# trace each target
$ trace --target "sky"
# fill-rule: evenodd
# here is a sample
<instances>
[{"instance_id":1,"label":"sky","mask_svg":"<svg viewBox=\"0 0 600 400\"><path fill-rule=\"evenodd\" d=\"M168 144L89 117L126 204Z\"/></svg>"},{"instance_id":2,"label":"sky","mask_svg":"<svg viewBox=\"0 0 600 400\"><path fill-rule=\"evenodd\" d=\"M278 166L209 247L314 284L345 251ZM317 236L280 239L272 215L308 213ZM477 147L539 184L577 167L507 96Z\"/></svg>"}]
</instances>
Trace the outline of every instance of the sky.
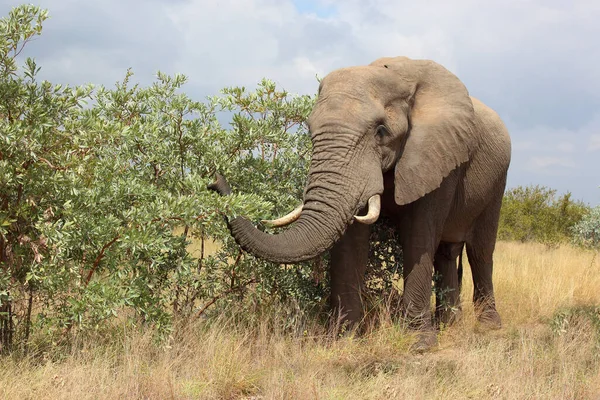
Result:
<instances>
[{"instance_id":1,"label":"sky","mask_svg":"<svg viewBox=\"0 0 600 400\"><path fill-rule=\"evenodd\" d=\"M600 204L600 25L600 0L424 0L418 1L386 0L41 0L35 4L49 10L51 18L45 22L43 34L26 48L23 55L33 57L42 69L39 76L54 83L73 84L94 83L112 87L124 77L127 68L132 67L137 82L150 85L159 70L168 74L183 73L190 79L184 91L197 101L216 94L225 86L253 87L264 77L274 80L279 87L293 93L315 94L318 86L317 79L337 68L367 64L382 56L405 56L436 61L455 73L466 85L470 93L497 111L510 130L513 150L507 187L536 184L556 189L559 194L570 191L575 199L594 205ZM0 0L0 17L22 1Z\"/></svg>"}]
</instances>

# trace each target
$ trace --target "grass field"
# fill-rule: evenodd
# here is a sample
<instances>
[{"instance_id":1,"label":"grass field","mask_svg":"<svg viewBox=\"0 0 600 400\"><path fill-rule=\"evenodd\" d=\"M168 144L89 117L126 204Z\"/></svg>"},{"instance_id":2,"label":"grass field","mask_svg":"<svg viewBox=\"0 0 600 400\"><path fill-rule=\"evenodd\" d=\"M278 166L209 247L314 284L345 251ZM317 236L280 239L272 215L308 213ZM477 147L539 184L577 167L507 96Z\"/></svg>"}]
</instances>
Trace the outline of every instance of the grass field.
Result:
<instances>
[{"instance_id":1,"label":"grass field","mask_svg":"<svg viewBox=\"0 0 600 400\"><path fill-rule=\"evenodd\" d=\"M469 269L465 269L463 301L464 316L460 323L441 332L439 349L420 355L408 352L411 339L393 324L384 324L363 337L330 340L319 326L306 325L303 337L294 337L263 327L249 333L226 320L208 327L199 325L182 334L167 347L157 348L147 336L124 331L109 344L90 344L59 362L36 362L6 359L0 360L0 399L386 399L600 399L600 311L586 308L592 306L600 307L600 255L565 246L553 250L537 244L499 243L495 256L495 280L498 309L505 323L502 330L491 332L479 332L474 320L470 298L472 291Z\"/></svg>"}]
</instances>

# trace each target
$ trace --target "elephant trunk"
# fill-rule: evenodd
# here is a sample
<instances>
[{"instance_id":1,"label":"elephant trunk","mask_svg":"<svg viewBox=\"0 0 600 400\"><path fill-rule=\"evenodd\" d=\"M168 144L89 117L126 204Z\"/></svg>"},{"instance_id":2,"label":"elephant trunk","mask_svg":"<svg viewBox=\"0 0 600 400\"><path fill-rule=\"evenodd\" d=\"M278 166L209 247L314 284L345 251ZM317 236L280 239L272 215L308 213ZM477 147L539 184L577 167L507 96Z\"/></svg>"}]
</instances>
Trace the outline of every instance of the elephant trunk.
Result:
<instances>
[{"instance_id":1,"label":"elephant trunk","mask_svg":"<svg viewBox=\"0 0 600 400\"><path fill-rule=\"evenodd\" d=\"M364 207L371 196L382 193L383 185L379 159L374 157L364 157L365 144L358 144L352 139L360 136L341 132L350 128L337 121L326 126L326 130L313 135L313 154L301 212L298 218L289 229L277 234L268 234L259 230L246 218L238 217L228 222L231 233L240 247L258 257L277 263L294 263L309 260L328 250L344 233L356 214ZM224 196L230 193L228 185L218 182L210 186ZM332 140L329 132L333 125L337 127L336 140Z\"/></svg>"},{"instance_id":2,"label":"elephant trunk","mask_svg":"<svg viewBox=\"0 0 600 400\"><path fill-rule=\"evenodd\" d=\"M321 183L306 192L304 204L300 216L290 229L278 234L271 235L258 230L247 218L237 217L229 222L229 227L236 241L242 248L258 257L277 263L294 263L311 259L326 251L342 236L353 217L355 210L349 207L340 207L339 200L329 201L323 199L332 199L332 194L337 192L339 188L334 184L328 184L329 179L322 179ZM344 196L340 192L337 196Z\"/></svg>"}]
</instances>

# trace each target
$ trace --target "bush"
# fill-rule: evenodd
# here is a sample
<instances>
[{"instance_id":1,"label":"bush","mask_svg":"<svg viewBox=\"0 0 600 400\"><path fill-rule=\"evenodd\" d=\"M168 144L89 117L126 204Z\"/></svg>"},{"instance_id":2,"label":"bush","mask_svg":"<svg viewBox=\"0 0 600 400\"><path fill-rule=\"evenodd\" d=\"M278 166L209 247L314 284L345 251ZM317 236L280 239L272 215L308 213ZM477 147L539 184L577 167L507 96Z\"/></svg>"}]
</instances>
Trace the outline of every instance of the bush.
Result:
<instances>
[{"instance_id":1,"label":"bush","mask_svg":"<svg viewBox=\"0 0 600 400\"><path fill-rule=\"evenodd\" d=\"M180 92L187 79L183 75L167 76L159 72L157 81L146 89L130 83L131 71L112 89L90 86L70 87L37 81L38 66L29 57L21 67L16 60L29 40L40 33L48 12L33 6L19 6L0 22L0 237L0 350L29 349L28 343L68 342L77 335L100 331L117 318L124 318L134 325L155 325L162 334L169 333L173 320L188 320L242 304L245 308L279 301L305 311L321 304L324 284L315 282L310 262L293 268L270 264L241 254L222 221L220 211L230 215L244 214L254 220L276 217L299 203L310 156L310 142L304 122L313 105L314 96L291 96L264 79L252 93L242 88L226 88L222 94L198 103ZM237 195L224 199L205 189L218 169L228 177ZM233 120L229 130L222 127L217 118L225 112ZM210 255L205 249L208 240L219 245ZM195 253L186 250L192 242L200 249Z\"/></svg>"},{"instance_id":2,"label":"bush","mask_svg":"<svg viewBox=\"0 0 600 400\"><path fill-rule=\"evenodd\" d=\"M600 306L580 306L560 308L549 321L553 333L557 335L564 335L569 333L572 335L583 328L588 324L592 331L591 333L595 336L594 338L598 345L600 345Z\"/></svg>"},{"instance_id":3,"label":"bush","mask_svg":"<svg viewBox=\"0 0 600 400\"><path fill-rule=\"evenodd\" d=\"M554 244L571 241L572 229L589 211L589 207L580 201L573 201L570 192L558 197L555 190L535 185L526 187L521 186L506 191L503 201L500 219L498 236L500 240L533 241L549 244Z\"/></svg>"},{"instance_id":4,"label":"bush","mask_svg":"<svg viewBox=\"0 0 600 400\"><path fill-rule=\"evenodd\" d=\"M575 244L590 248L600 248L600 206L596 206L586 215L577 223L572 228Z\"/></svg>"}]
</instances>

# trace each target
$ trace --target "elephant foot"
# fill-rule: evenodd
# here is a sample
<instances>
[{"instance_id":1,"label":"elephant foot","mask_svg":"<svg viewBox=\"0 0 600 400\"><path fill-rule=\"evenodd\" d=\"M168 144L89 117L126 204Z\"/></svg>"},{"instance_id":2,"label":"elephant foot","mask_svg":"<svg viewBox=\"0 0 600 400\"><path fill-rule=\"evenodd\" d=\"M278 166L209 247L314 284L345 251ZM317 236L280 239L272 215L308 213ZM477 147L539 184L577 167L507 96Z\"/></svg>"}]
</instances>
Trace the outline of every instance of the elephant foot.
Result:
<instances>
[{"instance_id":1,"label":"elephant foot","mask_svg":"<svg viewBox=\"0 0 600 400\"><path fill-rule=\"evenodd\" d=\"M481 327L487 330L496 330L501 329L502 325L501 318L498 312L494 309L488 309L481 312L478 316L478 320L480 327Z\"/></svg>"},{"instance_id":2,"label":"elephant foot","mask_svg":"<svg viewBox=\"0 0 600 400\"><path fill-rule=\"evenodd\" d=\"M436 331L432 330L422 330L417 332L417 340L410 348L411 352L416 353L421 353L426 352L437 346L438 342L437 335Z\"/></svg>"},{"instance_id":3,"label":"elephant foot","mask_svg":"<svg viewBox=\"0 0 600 400\"><path fill-rule=\"evenodd\" d=\"M416 335L416 341L410 348L411 352L422 353L427 351L437 346L438 342L437 336L437 332L432 323L432 317L429 310L424 311L408 310L407 307L403 304L401 313L404 326L408 332Z\"/></svg>"}]
</instances>

